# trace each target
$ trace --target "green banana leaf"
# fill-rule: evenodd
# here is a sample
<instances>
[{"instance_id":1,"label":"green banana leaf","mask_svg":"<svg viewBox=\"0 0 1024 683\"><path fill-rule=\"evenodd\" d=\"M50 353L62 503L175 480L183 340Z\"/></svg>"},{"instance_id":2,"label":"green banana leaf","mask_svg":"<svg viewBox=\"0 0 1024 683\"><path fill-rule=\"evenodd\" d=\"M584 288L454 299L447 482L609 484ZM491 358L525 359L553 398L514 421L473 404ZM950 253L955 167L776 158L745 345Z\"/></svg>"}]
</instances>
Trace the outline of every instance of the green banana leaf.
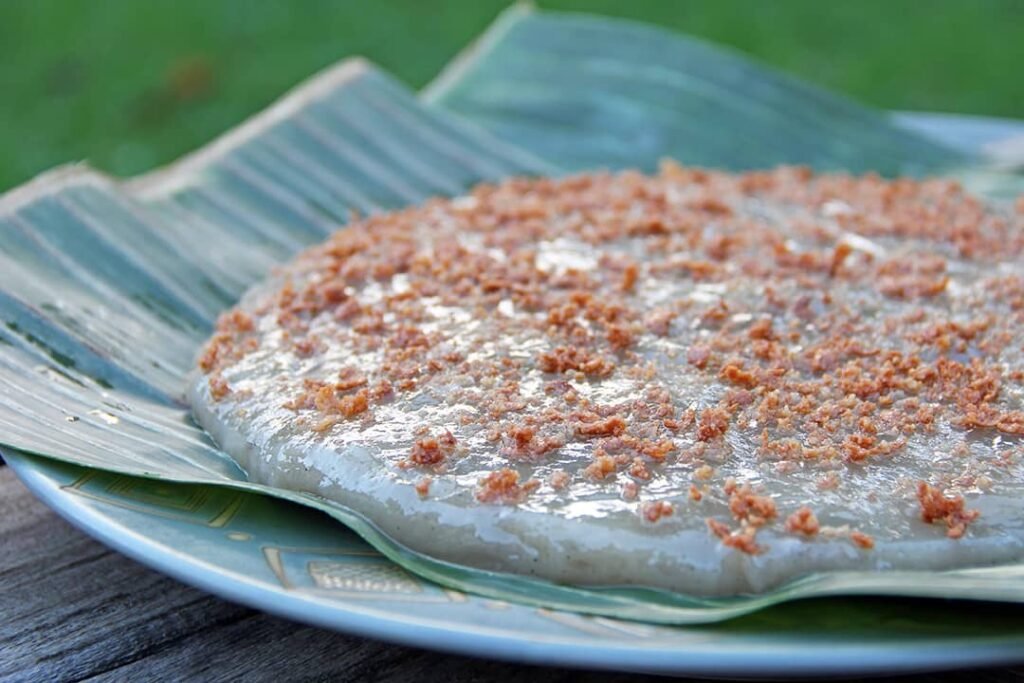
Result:
<instances>
[{"instance_id":1,"label":"green banana leaf","mask_svg":"<svg viewBox=\"0 0 1024 683\"><path fill-rule=\"evenodd\" d=\"M738 170L804 163L821 170L874 171L886 174L921 174L964 164L964 155L895 125L883 114L755 63L735 52L652 26L604 17L533 11L527 4L512 7L471 47L458 58L424 91L425 102L472 120L500 138L574 171L599 167L653 169L661 158L670 157L687 164Z\"/></svg>"},{"instance_id":2,"label":"green banana leaf","mask_svg":"<svg viewBox=\"0 0 1024 683\"><path fill-rule=\"evenodd\" d=\"M810 576L763 595L706 599L640 588L584 589L453 565L411 551L393 542L357 513L319 497L257 485L192 422L183 398L184 379L217 314L275 265L343 224L352 215L400 207L436 195L456 195L478 182L519 174L553 174L599 166L650 166L665 155L704 165L744 168L796 162L858 171L923 172L965 165L965 156L892 125L886 117L759 67L726 51L636 24L571 15L547 15L515 7L421 99L367 62L350 60L314 78L259 116L174 166L122 183L80 166L58 169L0 198L0 445L11 450L140 477L230 487L272 495L326 511L405 569L443 585L486 596L567 610L673 624L719 621L795 598L844 594L879 594L1024 602L1024 565L939 572L839 573Z\"/></svg>"}]
</instances>

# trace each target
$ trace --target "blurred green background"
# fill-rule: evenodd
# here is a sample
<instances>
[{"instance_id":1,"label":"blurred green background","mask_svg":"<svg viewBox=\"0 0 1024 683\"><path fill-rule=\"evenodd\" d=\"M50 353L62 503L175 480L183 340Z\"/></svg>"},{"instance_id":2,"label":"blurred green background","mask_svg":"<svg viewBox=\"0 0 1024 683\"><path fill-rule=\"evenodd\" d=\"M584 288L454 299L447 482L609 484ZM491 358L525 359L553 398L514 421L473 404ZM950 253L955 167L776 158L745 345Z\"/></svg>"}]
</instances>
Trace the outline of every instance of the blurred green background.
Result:
<instances>
[{"instance_id":1,"label":"blurred green background","mask_svg":"<svg viewBox=\"0 0 1024 683\"><path fill-rule=\"evenodd\" d=\"M377 2L216 0L0 0L0 191L54 165L81 158L115 174L130 175L170 161L258 111L305 76L348 55L364 54L414 87L422 86L460 49L487 26L508 0L382 0ZM881 108L963 112L1024 118L1024 0L630 0L540 0L541 7L588 11L649 21L731 45L787 71Z\"/></svg>"}]
</instances>

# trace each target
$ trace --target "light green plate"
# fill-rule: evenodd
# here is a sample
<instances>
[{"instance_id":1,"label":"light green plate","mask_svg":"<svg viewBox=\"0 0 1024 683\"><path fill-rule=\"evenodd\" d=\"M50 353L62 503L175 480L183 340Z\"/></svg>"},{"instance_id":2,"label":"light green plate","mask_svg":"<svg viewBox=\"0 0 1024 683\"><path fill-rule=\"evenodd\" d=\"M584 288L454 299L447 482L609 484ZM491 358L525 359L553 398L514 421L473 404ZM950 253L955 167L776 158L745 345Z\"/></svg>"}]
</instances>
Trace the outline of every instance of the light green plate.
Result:
<instances>
[{"instance_id":1,"label":"light green plate","mask_svg":"<svg viewBox=\"0 0 1024 683\"><path fill-rule=\"evenodd\" d=\"M354 212L367 213L461 192L476 182L518 174L556 174L597 165L650 167L664 154L694 163L741 169L794 161L829 168L915 173L965 170L1002 190L1020 187L1020 177L988 172L964 140L962 120L920 135L893 120L698 42L637 25L584 17L537 14L515 7L420 99L365 61L348 61L320 75L251 121L168 169L123 184L81 167L62 168L0 198L0 443L19 474L45 501L85 530L129 555L220 595L306 621L410 643L474 654L638 670L755 675L887 671L1003 662L1024 657L1024 609L1024 569L1018 566L933 573L852 573L811 576L765 595L709 600L643 589L582 589L459 567L404 550L355 513L313 496L257 486L191 422L182 399L183 379L215 316L272 266L333 230ZM1004 601L984 603L812 597L867 594ZM294 503L320 509L344 523L346 528Z\"/></svg>"}]
</instances>

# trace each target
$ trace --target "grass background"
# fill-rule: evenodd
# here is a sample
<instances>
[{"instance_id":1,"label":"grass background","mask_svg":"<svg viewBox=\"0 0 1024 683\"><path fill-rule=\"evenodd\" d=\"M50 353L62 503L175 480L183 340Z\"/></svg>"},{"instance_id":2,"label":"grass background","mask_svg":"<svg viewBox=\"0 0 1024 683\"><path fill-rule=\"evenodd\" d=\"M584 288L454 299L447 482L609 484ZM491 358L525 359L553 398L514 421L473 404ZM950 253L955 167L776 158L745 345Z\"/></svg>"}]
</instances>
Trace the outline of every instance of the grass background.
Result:
<instances>
[{"instance_id":1,"label":"grass background","mask_svg":"<svg viewBox=\"0 0 1024 683\"><path fill-rule=\"evenodd\" d=\"M318 69L354 53L365 55L416 88L422 86L508 4L507 0L387 0L352 2L320 0L0 0L0 192L56 164L83 159L115 174L130 175L167 162L233 126ZM973 113L1024 118L1024 0L556 0L540 0L541 7L588 11L645 20L731 45L775 66L878 107Z\"/></svg>"}]
</instances>

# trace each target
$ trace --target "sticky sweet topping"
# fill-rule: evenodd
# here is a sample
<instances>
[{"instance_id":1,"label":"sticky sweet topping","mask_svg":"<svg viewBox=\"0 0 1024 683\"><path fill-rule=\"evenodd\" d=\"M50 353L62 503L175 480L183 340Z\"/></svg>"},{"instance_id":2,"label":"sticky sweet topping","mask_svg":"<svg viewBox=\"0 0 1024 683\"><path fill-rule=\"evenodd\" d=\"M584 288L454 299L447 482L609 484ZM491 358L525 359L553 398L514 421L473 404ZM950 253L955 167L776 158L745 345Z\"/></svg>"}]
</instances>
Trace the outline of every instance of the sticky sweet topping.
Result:
<instances>
[{"instance_id":1,"label":"sticky sweet topping","mask_svg":"<svg viewBox=\"0 0 1024 683\"><path fill-rule=\"evenodd\" d=\"M787 168L736 175L665 165L655 177L632 172L552 179L515 179L477 186L468 196L360 219L282 269L269 285L223 316L198 360L213 403L278 411L275 419L328 444L389 443L380 453L423 496L429 491L429 477L452 473L480 504L557 506L592 500L642 501L642 519L680 524L680 511L700 501L711 533L739 552L761 553L755 537L785 510L794 510L779 527L802 538L819 537L820 500L870 522L883 497L915 495L898 481L925 479L950 484L969 467L974 496L1016 475L1024 426L1024 212L983 204L950 180L884 180L876 176L814 175L805 169ZM977 516L960 494L946 495L924 482L916 492L925 521L946 523L949 538L960 538ZM980 444L955 457L947 445L969 438ZM256 384L257 368L273 368L272 382ZM859 531L849 539L867 549L874 539ZM869 530L891 539L910 528ZM713 485L731 476L751 483Z\"/></svg>"}]
</instances>

